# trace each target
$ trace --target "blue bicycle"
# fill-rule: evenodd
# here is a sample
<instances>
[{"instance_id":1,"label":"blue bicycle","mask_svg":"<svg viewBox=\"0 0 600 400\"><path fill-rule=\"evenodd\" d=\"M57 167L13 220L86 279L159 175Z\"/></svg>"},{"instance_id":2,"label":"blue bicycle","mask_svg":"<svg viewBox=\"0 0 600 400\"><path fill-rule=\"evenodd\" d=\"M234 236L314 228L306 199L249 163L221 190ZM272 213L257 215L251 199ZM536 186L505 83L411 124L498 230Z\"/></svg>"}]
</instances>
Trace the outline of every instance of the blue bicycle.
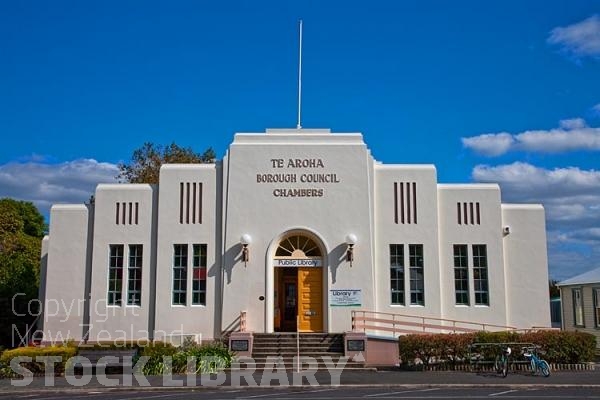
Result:
<instances>
[{"instance_id":1,"label":"blue bicycle","mask_svg":"<svg viewBox=\"0 0 600 400\"><path fill-rule=\"evenodd\" d=\"M550 367L548 363L544 360L539 358L537 352L538 346L531 347L523 347L523 354L530 362L533 374L537 374L538 369L544 377L550 377Z\"/></svg>"}]
</instances>

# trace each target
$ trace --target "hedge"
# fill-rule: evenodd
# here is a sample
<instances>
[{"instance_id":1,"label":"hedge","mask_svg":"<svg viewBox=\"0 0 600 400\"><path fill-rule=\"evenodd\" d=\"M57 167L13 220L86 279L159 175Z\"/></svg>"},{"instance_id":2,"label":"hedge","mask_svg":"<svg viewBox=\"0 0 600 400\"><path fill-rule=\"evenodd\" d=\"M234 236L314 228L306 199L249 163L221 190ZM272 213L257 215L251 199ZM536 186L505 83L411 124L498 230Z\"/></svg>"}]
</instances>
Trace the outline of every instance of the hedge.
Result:
<instances>
[{"instance_id":1,"label":"hedge","mask_svg":"<svg viewBox=\"0 0 600 400\"><path fill-rule=\"evenodd\" d=\"M54 364L54 371L57 375L63 373L65 369L65 365L69 359L77 354L77 347L69 345L63 346L33 347L23 347L10 350L4 351L0 357L0 376L16 376L10 366L10 362L16 357L31 357L31 362L21 362L20 365L35 374L45 373L45 364L41 361L36 361L36 357L58 356L61 357L61 361Z\"/></svg>"},{"instance_id":2,"label":"hedge","mask_svg":"<svg viewBox=\"0 0 600 400\"><path fill-rule=\"evenodd\" d=\"M554 331L535 331L523 333L506 331L508 332L483 332L460 334L414 334L399 337L399 355L403 366L410 366L419 361L426 366L432 363L443 363L454 365L468 363L470 352L470 345L474 343L501 343L505 342L532 343L540 346L543 359L550 363L572 364L593 361L596 349L596 337L591 334L580 332Z\"/></svg>"}]
</instances>

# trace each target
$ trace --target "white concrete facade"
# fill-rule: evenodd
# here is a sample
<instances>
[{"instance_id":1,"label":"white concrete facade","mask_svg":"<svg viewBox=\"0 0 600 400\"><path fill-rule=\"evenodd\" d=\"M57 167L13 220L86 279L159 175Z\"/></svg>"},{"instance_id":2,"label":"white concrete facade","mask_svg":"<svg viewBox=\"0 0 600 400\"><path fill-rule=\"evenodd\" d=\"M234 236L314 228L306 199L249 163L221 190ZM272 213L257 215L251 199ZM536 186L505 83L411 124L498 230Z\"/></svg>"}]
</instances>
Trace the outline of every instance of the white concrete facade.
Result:
<instances>
[{"instance_id":1,"label":"white concrete facade","mask_svg":"<svg viewBox=\"0 0 600 400\"><path fill-rule=\"evenodd\" d=\"M343 332L351 329L351 311L357 309L461 320L522 328L551 326L547 290L548 276L544 211L541 205L502 205L500 189L496 184L438 184L434 165L384 165L374 160L359 133L333 134L327 130L285 129L256 133L237 133L224 159L214 164L163 165L158 185L129 184L97 185L94 204L52 207L49 238L44 241L42 294L46 303L43 328L46 341L58 336L95 341L119 339L165 339L189 335L207 341L239 327L240 312L245 310L247 330L259 333L288 329L292 307L308 321L295 328L329 332ZM305 259L313 262L311 282L304 283L292 267L282 268L281 258L290 265ZM344 306L337 296L344 289L359 294L354 306ZM347 235L356 236L352 262L347 261ZM249 259L244 261L242 235L250 235ZM302 296L310 296L313 306L301 308ZM77 313L69 311L72 301L82 304ZM51 307L57 300L62 312L53 313ZM290 255L284 248L289 237ZM307 243L316 245L311 255Z\"/></svg>"}]
</instances>

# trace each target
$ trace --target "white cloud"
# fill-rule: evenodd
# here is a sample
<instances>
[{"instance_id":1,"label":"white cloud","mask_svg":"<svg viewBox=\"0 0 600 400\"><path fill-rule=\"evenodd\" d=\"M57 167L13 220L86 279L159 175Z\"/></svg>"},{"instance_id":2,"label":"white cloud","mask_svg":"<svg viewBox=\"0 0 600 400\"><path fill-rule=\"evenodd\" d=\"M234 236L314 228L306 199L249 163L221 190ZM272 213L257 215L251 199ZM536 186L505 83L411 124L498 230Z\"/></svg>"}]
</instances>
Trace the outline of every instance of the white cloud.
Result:
<instances>
[{"instance_id":1,"label":"white cloud","mask_svg":"<svg viewBox=\"0 0 600 400\"><path fill-rule=\"evenodd\" d=\"M514 145L514 139L511 134L504 132L500 133L494 134L483 134L478 136L461 139L464 147L469 148L480 154L488 156L497 156L506 153Z\"/></svg>"},{"instance_id":2,"label":"white cloud","mask_svg":"<svg viewBox=\"0 0 600 400\"><path fill-rule=\"evenodd\" d=\"M564 279L589 269L600 267L600 195L600 171L580 169L576 167L548 169L540 168L523 162L516 162L512 164L496 166L479 165L474 168L471 178L478 182L495 182L501 185L503 202L532 203L542 203L545 208L547 221L550 273L554 279ZM577 273L571 270L574 261L573 254L577 254ZM570 258L571 262L564 262Z\"/></svg>"},{"instance_id":3,"label":"white cloud","mask_svg":"<svg viewBox=\"0 0 600 400\"><path fill-rule=\"evenodd\" d=\"M600 116L600 103L592 107L592 111L597 115Z\"/></svg>"},{"instance_id":4,"label":"white cloud","mask_svg":"<svg viewBox=\"0 0 600 400\"><path fill-rule=\"evenodd\" d=\"M561 129L568 130L579 129L586 128L587 126L586 121L581 118L574 118L572 119L567 119L559 121L559 125Z\"/></svg>"},{"instance_id":5,"label":"white cloud","mask_svg":"<svg viewBox=\"0 0 600 400\"><path fill-rule=\"evenodd\" d=\"M578 59L586 57L590 57L600 59L600 16L594 15L586 19L577 23L563 27L557 27L552 30L547 40L549 44L560 46L560 50L571 57Z\"/></svg>"},{"instance_id":6,"label":"white cloud","mask_svg":"<svg viewBox=\"0 0 600 400\"><path fill-rule=\"evenodd\" d=\"M560 120L558 128L547 130L529 130L513 135L505 132L497 133L488 133L461 139L463 146L472 150L479 154L487 156L498 156L511 151L518 151L548 153L558 153L574 151L600 151L600 128L589 127L583 119L579 118Z\"/></svg>"},{"instance_id":7,"label":"white cloud","mask_svg":"<svg viewBox=\"0 0 600 400\"><path fill-rule=\"evenodd\" d=\"M92 159L80 159L56 164L34 161L21 163L13 162L0 165L0 198L9 197L21 200L31 201L39 208L42 213L47 215L52 204L59 203L84 203L95 191L97 183L116 182L118 168L115 164L99 162Z\"/></svg>"}]
</instances>

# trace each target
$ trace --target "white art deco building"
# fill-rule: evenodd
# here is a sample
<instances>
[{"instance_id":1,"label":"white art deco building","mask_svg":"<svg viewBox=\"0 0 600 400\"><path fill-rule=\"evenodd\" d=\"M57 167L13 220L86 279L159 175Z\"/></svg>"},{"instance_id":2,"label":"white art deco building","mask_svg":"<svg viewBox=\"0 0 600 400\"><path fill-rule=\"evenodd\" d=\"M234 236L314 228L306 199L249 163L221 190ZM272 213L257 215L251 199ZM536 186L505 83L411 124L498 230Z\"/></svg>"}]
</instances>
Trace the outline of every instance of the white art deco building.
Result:
<instances>
[{"instance_id":1,"label":"white art deco building","mask_svg":"<svg viewBox=\"0 0 600 400\"><path fill-rule=\"evenodd\" d=\"M213 164L163 165L159 184L98 184L93 204L55 205L51 210L49 235L43 241L41 294L44 300L43 340L71 338L104 341L115 338L138 339L165 339L178 335L198 335L205 341L239 329L241 311L245 312L246 330L256 332L296 331L313 332L343 332L351 330L351 310L366 310L469 321L522 328L550 326L545 218L542 205L502 203L498 184L438 184L435 165L382 164L373 159L360 134L307 129L279 129L258 133L237 133L223 160Z\"/></svg>"}]
</instances>

